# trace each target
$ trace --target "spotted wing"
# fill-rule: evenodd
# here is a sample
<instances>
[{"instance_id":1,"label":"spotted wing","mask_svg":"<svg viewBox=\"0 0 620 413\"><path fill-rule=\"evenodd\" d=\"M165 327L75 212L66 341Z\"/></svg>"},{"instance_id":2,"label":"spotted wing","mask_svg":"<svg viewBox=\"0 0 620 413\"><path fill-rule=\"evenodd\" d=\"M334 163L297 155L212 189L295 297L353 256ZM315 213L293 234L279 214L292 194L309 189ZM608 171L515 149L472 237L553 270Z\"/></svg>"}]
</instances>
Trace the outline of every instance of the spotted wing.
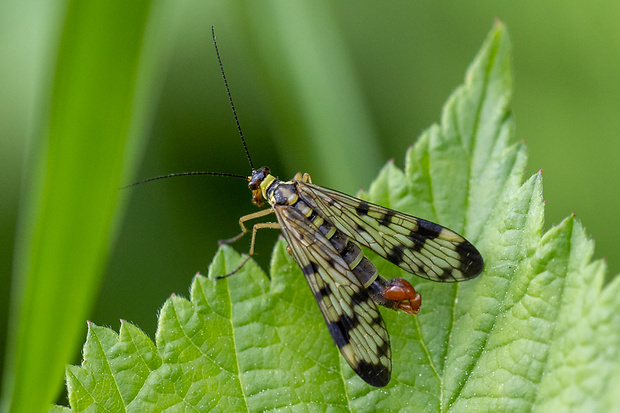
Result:
<instances>
[{"instance_id":1,"label":"spotted wing","mask_svg":"<svg viewBox=\"0 0 620 413\"><path fill-rule=\"evenodd\" d=\"M483 271L483 260L480 254L472 244L454 231L431 222L370 203L334 190L304 182L297 181L298 194L304 202L348 236L360 244L369 248L384 258L405 270L426 279L443 282L451 282L462 281L474 278Z\"/></svg>"},{"instance_id":2,"label":"spotted wing","mask_svg":"<svg viewBox=\"0 0 620 413\"><path fill-rule=\"evenodd\" d=\"M295 208L285 205L274 207L283 234L288 242L292 256L300 267L320 308L333 340L352 369L366 382L377 387L383 387L389 383L391 372L391 352L388 333L383 320L376 305L372 300L367 291L351 271L346 263L329 241Z\"/></svg>"}]
</instances>

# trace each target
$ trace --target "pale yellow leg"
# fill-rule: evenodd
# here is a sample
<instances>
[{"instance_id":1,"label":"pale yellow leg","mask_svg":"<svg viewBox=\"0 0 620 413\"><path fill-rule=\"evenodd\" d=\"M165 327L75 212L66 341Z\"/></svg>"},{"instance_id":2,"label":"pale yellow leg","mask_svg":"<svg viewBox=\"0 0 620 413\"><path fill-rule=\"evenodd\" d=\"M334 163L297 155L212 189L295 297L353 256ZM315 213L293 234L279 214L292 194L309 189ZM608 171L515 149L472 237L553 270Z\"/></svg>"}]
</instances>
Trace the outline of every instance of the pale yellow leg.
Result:
<instances>
[{"instance_id":1,"label":"pale yellow leg","mask_svg":"<svg viewBox=\"0 0 620 413\"><path fill-rule=\"evenodd\" d=\"M270 208L261 210L254 213L243 216L239 219L239 224L241 228L242 232L236 236L228 239L220 240L218 242L219 245L222 245L234 242L239 239L248 232L248 230L243 223L247 221L259 218L270 214L274 212L274 210Z\"/></svg>"},{"instance_id":2,"label":"pale yellow leg","mask_svg":"<svg viewBox=\"0 0 620 413\"><path fill-rule=\"evenodd\" d=\"M253 227L251 244L249 253L249 257L250 257L255 254L254 253L255 237L258 230L267 228L274 229L279 229L281 228L279 223L275 222L269 222L267 223L259 223L254 225Z\"/></svg>"},{"instance_id":3,"label":"pale yellow leg","mask_svg":"<svg viewBox=\"0 0 620 413\"><path fill-rule=\"evenodd\" d=\"M254 254L255 237L258 230L266 228L277 229L281 228L278 222L270 222L266 223L259 223L254 225L252 231L251 246L248 255L242 263L230 273L217 277L217 279L225 278L235 273L241 269ZM243 222L253 219L261 217L273 212L272 208L244 216L240 218L239 222L242 229L242 233L230 239L221 241L219 245L235 241L244 235L248 230L243 224Z\"/></svg>"},{"instance_id":4,"label":"pale yellow leg","mask_svg":"<svg viewBox=\"0 0 620 413\"><path fill-rule=\"evenodd\" d=\"M312 183L312 181L310 176L308 173L304 173L303 175L299 172L294 176L293 180L296 181L300 181L304 183L308 182L311 183Z\"/></svg>"}]
</instances>

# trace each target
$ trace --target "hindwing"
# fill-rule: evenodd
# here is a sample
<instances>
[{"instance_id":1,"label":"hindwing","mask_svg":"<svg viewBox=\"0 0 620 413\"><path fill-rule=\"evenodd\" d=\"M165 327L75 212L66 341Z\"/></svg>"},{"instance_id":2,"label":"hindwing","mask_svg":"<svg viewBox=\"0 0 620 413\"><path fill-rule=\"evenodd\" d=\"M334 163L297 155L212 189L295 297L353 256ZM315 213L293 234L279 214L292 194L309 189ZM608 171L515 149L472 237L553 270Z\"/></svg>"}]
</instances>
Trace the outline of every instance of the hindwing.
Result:
<instances>
[{"instance_id":1,"label":"hindwing","mask_svg":"<svg viewBox=\"0 0 620 413\"><path fill-rule=\"evenodd\" d=\"M382 387L389 383L391 372L391 352L388 332L377 307L364 287L351 271L347 264L327 238L321 234L306 217L293 207L286 205L275 205L274 210L284 236L288 242L291 254L300 267L319 306L334 342L349 365L360 377L373 386Z\"/></svg>"}]
</instances>

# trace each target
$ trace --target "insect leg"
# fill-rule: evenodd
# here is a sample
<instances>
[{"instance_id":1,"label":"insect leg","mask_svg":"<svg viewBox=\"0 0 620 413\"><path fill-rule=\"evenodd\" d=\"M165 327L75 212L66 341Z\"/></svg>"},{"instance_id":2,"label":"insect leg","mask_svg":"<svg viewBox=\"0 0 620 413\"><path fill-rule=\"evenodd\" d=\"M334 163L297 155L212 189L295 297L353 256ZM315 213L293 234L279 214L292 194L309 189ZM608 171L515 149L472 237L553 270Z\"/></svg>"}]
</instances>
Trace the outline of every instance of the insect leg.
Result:
<instances>
[{"instance_id":1,"label":"insect leg","mask_svg":"<svg viewBox=\"0 0 620 413\"><path fill-rule=\"evenodd\" d=\"M255 224L253 227L251 243L249 254L249 258L250 257L255 254L254 253L255 237L258 230L261 229L267 228L274 229L281 229L280 224L276 222L269 222L267 223L263 223Z\"/></svg>"},{"instance_id":2,"label":"insect leg","mask_svg":"<svg viewBox=\"0 0 620 413\"><path fill-rule=\"evenodd\" d=\"M248 232L248 230L243 223L247 221L259 218L265 216L274 212L272 208L261 210L254 213L243 216L239 219L239 224L241 228L242 232L239 234L231 238L217 241L220 246L221 245L231 243L239 239Z\"/></svg>"},{"instance_id":3,"label":"insect leg","mask_svg":"<svg viewBox=\"0 0 620 413\"><path fill-rule=\"evenodd\" d=\"M294 176L293 181L300 181L304 183L308 183L306 182L312 183L312 181L310 176L308 173L304 173L303 175L299 172Z\"/></svg>"},{"instance_id":4,"label":"insect leg","mask_svg":"<svg viewBox=\"0 0 620 413\"><path fill-rule=\"evenodd\" d=\"M279 223L275 222L270 222L266 223L258 223L253 226L251 243L250 250L248 255L240 265L232 271L226 274L221 276L217 276L216 279L226 278L234 274L240 270L244 266L254 253L255 237L258 230L266 228L275 229L281 229ZM247 232L247 228L241 235L234 238L239 238ZM268 214L262 214L263 216ZM246 227L242 226L244 229ZM241 224L241 218L240 221Z\"/></svg>"}]
</instances>

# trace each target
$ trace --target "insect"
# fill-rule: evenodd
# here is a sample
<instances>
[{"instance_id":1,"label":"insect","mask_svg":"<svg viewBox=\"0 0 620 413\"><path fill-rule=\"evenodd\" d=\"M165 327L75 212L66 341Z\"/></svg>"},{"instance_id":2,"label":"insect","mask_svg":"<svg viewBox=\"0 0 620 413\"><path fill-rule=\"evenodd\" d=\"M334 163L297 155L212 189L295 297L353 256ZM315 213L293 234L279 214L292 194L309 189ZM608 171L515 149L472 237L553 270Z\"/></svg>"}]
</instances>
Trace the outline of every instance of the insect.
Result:
<instances>
[{"instance_id":1,"label":"insect","mask_svg":"<svg viewBox=\"0 0 620 413\"><path fill-rule=\"evenodd\" d=\"M253 226L249 255L238 268L220 278L230 276L239 270L253 254L257 230L266 228L280 229L288 244L288 250L301 269L321 311L332 339L351 368L371 386L382 387L389 383L391 375L391 350L388 332L377 305L417 315L421 304L421 297L407 280L400 278L388 280L379 275L375 266L364 254L359 246L364 246L406 271L429 280L441 282L457 282L475 278L483 271L483 259L475 247L460 235L449 229L434 223L358 199L337 191L313 184L309 175L298 173L291 181L281 181L273 175L267 167L254 168L238 119L226 78L212 26L213 41L233 114L252 172L250 176L208 172L192 172L166 175L141 181L133 185L167 177L194 175L214 175L241 178L247 181L252 194L252 202L259 207L267 203L270 207L239 218L241 234L219 242L225 244L238 240L249 231L244 222L272 214L276 216L276 222L258 223Z\"/></svg>"}]
</instances>

